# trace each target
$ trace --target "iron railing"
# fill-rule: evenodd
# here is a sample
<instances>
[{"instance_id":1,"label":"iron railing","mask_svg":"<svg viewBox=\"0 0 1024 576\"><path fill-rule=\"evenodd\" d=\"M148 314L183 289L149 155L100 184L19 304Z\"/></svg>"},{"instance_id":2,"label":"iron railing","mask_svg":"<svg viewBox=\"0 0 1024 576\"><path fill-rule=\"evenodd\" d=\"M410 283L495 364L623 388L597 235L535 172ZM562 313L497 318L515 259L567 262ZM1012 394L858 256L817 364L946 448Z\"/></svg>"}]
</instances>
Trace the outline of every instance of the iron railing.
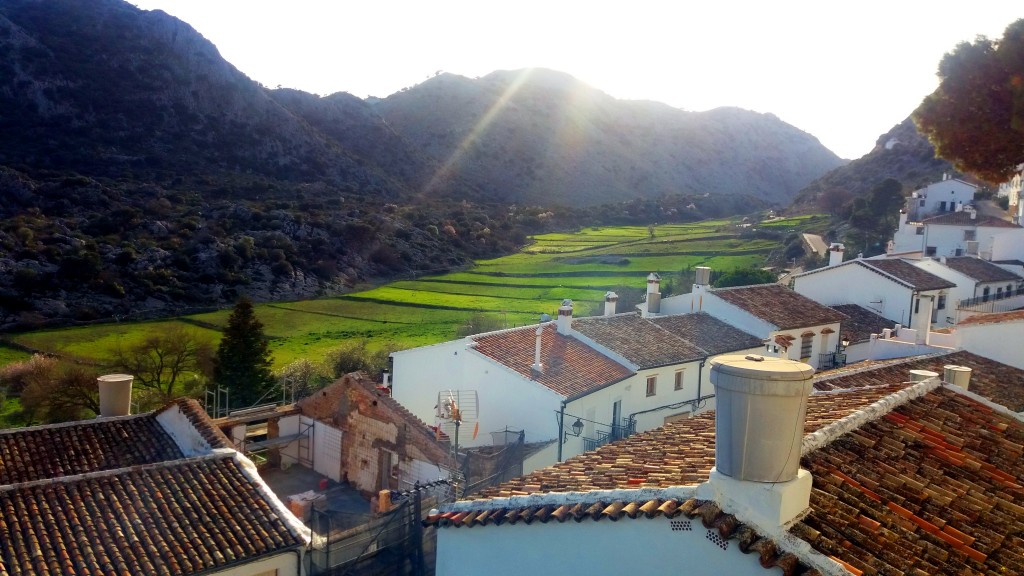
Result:
<instances>
[{"instance_id":1,"label":"iron railing","mask_svg":"<svg viewBox=\"0 0 1024 576\"><path fill-rule=\"evenodd\" d=\"M847 358L846 354L838 352L831 352L829 353L825 353L819 354L818 369L821 370L836 368L845 366L847 362Z\"/></svg>"},{"instance_id":2,"label":"iron railing","mask_svg":"<svg viewBox=\"0 0 1024 576\"><path fill-rule=\"evenodd\" d=\"M636 421L625 418L621 418L621 424L611 426L606 430L596 430L596 438L590 438L584 437L584 451L589 451L594 450L603 445L612 442L625 438L636 433Z\"/></svg>"}]
</instances>

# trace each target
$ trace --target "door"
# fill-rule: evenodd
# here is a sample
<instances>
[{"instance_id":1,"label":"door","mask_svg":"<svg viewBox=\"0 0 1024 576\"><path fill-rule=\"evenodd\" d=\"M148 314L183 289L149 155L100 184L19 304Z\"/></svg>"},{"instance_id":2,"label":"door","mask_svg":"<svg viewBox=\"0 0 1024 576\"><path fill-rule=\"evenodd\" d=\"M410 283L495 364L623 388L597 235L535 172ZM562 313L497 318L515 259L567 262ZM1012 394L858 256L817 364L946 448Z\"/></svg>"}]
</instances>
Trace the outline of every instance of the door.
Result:
<instances>
[{"instance_id":1,"label":"door","mask_svg":"<svg viewBox=\"0 0 1024 576\"><path fill-rule=\"evenodd\" d=\"M621 428L621 400L617 400L613 403L612 410L612 439L615 440L622 438L623 436Z\"/></svg>"}]
</instances>

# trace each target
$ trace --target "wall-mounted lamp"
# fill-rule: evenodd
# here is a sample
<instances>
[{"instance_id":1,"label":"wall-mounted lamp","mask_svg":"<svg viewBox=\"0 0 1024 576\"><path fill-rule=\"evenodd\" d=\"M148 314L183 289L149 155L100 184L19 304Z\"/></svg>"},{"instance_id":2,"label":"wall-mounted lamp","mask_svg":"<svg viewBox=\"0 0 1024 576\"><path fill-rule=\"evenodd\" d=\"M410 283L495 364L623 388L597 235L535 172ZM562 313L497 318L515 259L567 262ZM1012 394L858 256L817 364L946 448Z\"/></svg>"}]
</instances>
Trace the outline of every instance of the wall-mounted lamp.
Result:
<instances>
[{"instance_id":1,"label":"wall-mounted lamp","mask_svg":"<svg viewBox=\"0 0 1024 576\"><path fill-rule=\"evenodd\" d=\"M844 350L850 345L851 341L849 336L848 335L844 335L841 340L840 343L840 351Z\"/></svg>"},{"instance_id":2,"label":"wall-mounted lamp","mask_svg":"<svg viewBox=\"0 0 1024 576\"><path fill-rule=\"evenodd\" d=\"M584 425L581 419L577 417L575 421L571 426L571 434L575 437L579 437L583 431ZM563 444L567 442L570 432L568 430L564 432L563 440Z\"/></svg>"}]
</instances>

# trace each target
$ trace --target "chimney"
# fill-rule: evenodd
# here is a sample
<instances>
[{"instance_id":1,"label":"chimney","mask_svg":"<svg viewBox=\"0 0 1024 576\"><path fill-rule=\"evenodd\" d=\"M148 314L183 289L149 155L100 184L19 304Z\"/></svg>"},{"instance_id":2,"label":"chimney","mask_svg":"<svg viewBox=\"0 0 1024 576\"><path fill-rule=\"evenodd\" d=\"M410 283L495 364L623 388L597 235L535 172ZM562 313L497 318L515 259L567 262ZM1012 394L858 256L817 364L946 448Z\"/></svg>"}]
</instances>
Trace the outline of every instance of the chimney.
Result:
<instances>
[{"instance_id":1,"label":"chimney","mask_svg":"<svg viewBox=\"0 0 1024 576\"><path fill-rule=\"evenodd\" d=\"M947 383L961 387L965 390L969 390L970 381L972 374L972 369L968 367L955 365L945 365L943 379Z\"/></svg>"},{"instance_id":2,"label":"chimney","mask_svg":"<svg viewBox=\"0 0 1024 576\"><path fill-rule=\"evenodd\" d=\"M660 277L657 273L651 272L647 278L647 315L656 314L660 313L660 301L661 297L660 288Z\"/></svg>"},{"instance_id":3,"label":"chimney","mask_svg":"<svg viewBox=\"0 0 1024 576\"><path fill-rule=\"evenodd\" d=\"M571 325L572 321L573 303L571 299L564 299L558 310L557 326L557 330L560 334L567 335L571 333L572 329Z\"/></svg>"},{"instance_id":4,"label":"chimney","mask_svg":"<svg viewBox=\"0 0 1024 576\"><path fill-rule=\"evenodd\" d=\"M910 383L916 383L921 382L935 378L939 376L939 374L935 372L931 371L918 369L913 369L915 370L910 370Z\"/></svg>"},{"instance_id":5,"label":"chimney","mask_svg":"<svg viewBox=\"0 0 1024 576\"><path fill-rule=\"evenodd\" d=\"M124 374L108 374L97 378L100 401L100 417L126 416L130 414L130 410L133 376Z\"/></svg>"},{"instance_id":6,"label":"chimney","mask_svg":"<svg viewBox=\"0 0 1024 576\"><path fill-rule=\"evenodd\" d=\"M754 355L727 355L712 360L711 379L716 395L716 463L707 482L698 489L698 496L713 499L754 524L767 529L785 525L808 508L812 481L810 472L799 468L808 396L812 387L813 367L802 362Z\"/></svg>"},{"instance_id":7,"label":"chimney","mask_svg":"<svg viewBox=\"0 0 1024 576\"><path fill-rule=\"evenodd\" d=\"M607 291L605 295L605 301L604 316L613 316L616 312L616 308L618 297L616 293L611 291Z\"/></svg>"},{"instance_id":8,"label":"chimney","mask_svg":"<svg viewBox=\"0 0 1024 576\"><path fill-rule=\"evenodd\" d=\"M541 346L542 342L543 326L538 326L536 333L536 339L534 361L533 365L531 366L531 370L538 375L543 373L543 366L541 362Z\"/></svg>"},{"instance_id":9,"label":"chimney","mask_svg":"<svg viewBox=\"0 0 1024 576\"><path fill-rule=\"evenodd\" d=\"M829 261L828 266L834 266L842 263L845 249L844 245L840 243L832 243L829 248Z\"/></svg>"},{"instance_id":10,"label":"chimney","mask_svg":"<svg viewBox=\"0 0 1024 576\"><path fill-rule=\"evenodd\" d=\"M710 282L711 268L703 266L695 268L695 281L691 293L691 312L698 312L702 310L702 302L703 294L707 289Z\"/></svg>"}]
</instances>

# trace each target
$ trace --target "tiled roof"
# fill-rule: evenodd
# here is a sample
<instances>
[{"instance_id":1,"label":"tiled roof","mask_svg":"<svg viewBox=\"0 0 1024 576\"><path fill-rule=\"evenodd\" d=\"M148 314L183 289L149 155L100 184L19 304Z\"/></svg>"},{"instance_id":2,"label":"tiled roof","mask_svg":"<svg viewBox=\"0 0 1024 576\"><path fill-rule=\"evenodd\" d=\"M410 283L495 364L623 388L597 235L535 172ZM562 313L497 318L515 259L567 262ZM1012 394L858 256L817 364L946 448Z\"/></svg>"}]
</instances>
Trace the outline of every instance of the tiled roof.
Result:
<instances>
[{"instance_id":1,"label":"tiled roof","mask_svg":"<svg viewBox=\"0 0 1024 576\"><path fill-rule=\"evenodd\" d=\"M780 329L789 329L806 327L838 322L845 319L844 315L818 303L781 285L775 284L760 285L718 289L714 289L711 294L744 310L755 316L776 326Z\"/></svg>"},{"instance_id":2,"label":"tiled roof","mask_svg":"<svg viewBox=\"0 0 1024 576\"><path fill-rule=\"evenodd\" d=\"M182 458L182 454L175 442L163 429L151 414L121 418L79 422L66 425L44 426L0 431L0 485L17 483L135 466Z\"/></svg>"},{"instance_id":3,"label":"tiled roof","mask_svg":"<svg viewBox=\"0 0 1024 576\"><path fill-rule=\"evenodd\" d=\"M1020 281L1022 278L1016 274L999 266L985 260L979 258L968 256L960 257L946 257L944 265L971 278L980 282L1015 281Z\"/></svg>"},{"instance_id":4,"label":"tiled roof","mask_svg":"<svg viewBox=\"0 0 1024 576\"><path fill-rule=\"evenodd\" d=\"M852 343L868 341L871 334L880 334L884 328L894 329L895 323L859 305L852 304L830 306L831 308L846 315L847 319L842 321L840 331L841 337L849 337Z\"/></svg>"},{"instance_id":5,"label":"tiled roof","mask_svg":"<svg viewBox=\"0 0 1024 576\"><path fill-rule=\"evenodd\" d=\"M826 447L806 455L801 463L814 477L809 513L792 532L810 543L815 550L834 556L866 574L898 574L945 575L976 574L997 575L1024 574L1024 422L997 412L951 390L940 388L848 433Z\"/></svg>"},{"instance_id":6,"label":"tiled roof","mask_svg":"<svg viewBox=\"0 0 1024 576\"><path fill-rule=\"evenodd\" d=\"M221 448L234 448L233 444L219 428L214 425L201 405L194 399L185 397L174 400L152 414L156 416L172 407L176 406L192 425L207 442L212 449Z\"/></svg>"},{"instance_id":7,"label":"tiled roof","mask_svg":"<svg viewBox=\"0 0 1024 576\"><path fill-rule=\"evenodd\" d=\"M910 370L927 370L942 374L944 365L957 365L972 368L970 387L971 391L1015 412L1024 412L1024 371L966 351L958 351L951 353L902 359L871 365L864 369L865 363L854 364L845 369L830 371L815 379L814 387L818 390L834 390L886 384L902 381Z\"/></svg>"},{"instance_id":8,"label":"tiled roof","mask_svg":"<svg viewBox=\"0 0 1024 576\"><path fill-rule=\"evenodd\" d=\"M228 566L242 559L249 560L299 547L306 542L285 523L255 483L231 454L126 469L116 472L69 477L62 480L25 483L0 489L0 574L75 575L124 574L169 575L194 574Z\"/></svg>"},{"instance_id":9,"label":"tiled roof","mask_svg":"<svg viewBox=\"0 0 1024 576\"><path fill-rule=\"evenodd\" d=\"M654 317L649 320L674 335L682 339L687 340L701 349L711 356L759 347L763 344L761 339L728 324L704 312L697 313Z\"/></svg>"},{"instance_id":10,"label":"tiled roof","mask_svg":"<svg viewBox=\"0 0 1024 576\"><path fill-rule=\"evenodd\" d=\"M1012 322L1024 320L1024 310L1015 310L1015 311L992 313L980 314L966 318L958 323L958 326L982 324L987 324L1007 322Z\"/></svg>"},{"instance_id":11,"label":"tiled roof","mask_svg":"<svg viewBox=\"0 0 1024 576\"><path fill-rule=\"evenodd\" d=\"M956 284L942 278L924 270L904 260L896 258L884 259L856 260L860 264L878 270L896 278L914 288L921 291L934 290L945 288L955 288Z\"/></svg>"},{"instance_id":12,"label":"tiled roof","mask_svg":"<svg viewBox=\"0 0 1024 576\"><path fill-rule=\"evenodd\" d=\"M544 369L541 374L534 375L531 370L534 359L536 337L534 328L530 327L473 337L476 351L566 397L577 395L623 379L633 374L628 368L612 360L576 339L559 334L552 323L543 328L541 358Z\"/></svg>"},{"instance_id":13,"label":"tiled roof","mask_svg":"<svg viewBox=\"0 0 1024 576\"><path fill-rule=\"evenodd\" d=\"M704 351L687 341L678 338L657 325L634 314L622 314L613 316L600 316L575 319L573 323L573 329L597 343L627 359L641 369L646 369L698 360L706 356Z\"/></svg>"},{"instance_id":14,"label":"tiled roof","mask_svg":"<svg viewBox=\"0 0 1024 576\"><path fill-rule=\"evenodd\" d=\"M637 488L659 488L694 485L706 480L715 460L715 424L713 412L706 412L692 418L675 422L647 432L643 432L579 455L566 461L482 491L482 497L508 496L538 492L558 492ZM808 404L805 432L809 433L858 410L904 387L902 383L858 390L840 394L812 394Z\"/></svg>"},{"instance_id":15,"label":"tiled roof","mask_svg":"<svg viewBox=\"0 0 1024 576\"><path fill-rule=\"evenodd\" d=\"M1006 220L991 216L984 216L980 215L972 220L970 212L952 212L924 219L921 223L940 225L973 226L1011 228L1019 228L1021 227Z\"/></svg>"}]
</instances>

